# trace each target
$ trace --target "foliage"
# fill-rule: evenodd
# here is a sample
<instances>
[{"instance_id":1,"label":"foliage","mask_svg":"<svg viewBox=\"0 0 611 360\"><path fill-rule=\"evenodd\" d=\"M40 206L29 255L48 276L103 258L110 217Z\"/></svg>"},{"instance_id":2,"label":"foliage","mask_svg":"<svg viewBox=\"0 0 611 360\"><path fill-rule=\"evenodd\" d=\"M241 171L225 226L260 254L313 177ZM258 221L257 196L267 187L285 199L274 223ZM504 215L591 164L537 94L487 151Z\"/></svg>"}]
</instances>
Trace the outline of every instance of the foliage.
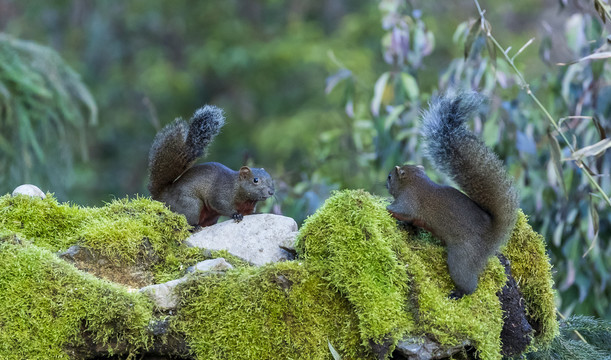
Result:
<instances>
[{"instance_id":1,"label":"foliage","mask_svg":"<svg viewBox=\"0 0 611 360\"><path fill-rule=\"evenodd\" d=\"M151 339L146 329L152 316L153 306L143 294L129 293L125 288L80 272L71 265L61 260L49 250L29 244L3 231L0 237L0 312L0 358L5 359L70 359L70 349L74 349L90 340L109 350L110 354L117 346L126 346L129 352L136 352L146 348Z\"/></svg>"},{"instance_id":2,"label":"foliage","mask_svg":"<svg viewBox=\"0 0 611 360\"><path fill-rule=\"evenodd\" d=\"M573 316L560 321L560 335L554 339L550 347L528 354L526 359L533 360L569 360L611 359L611 321L603 320L582 316ZM577 331L585 340L578 340L575 335Z\"/></svg>"},{"instance_id":3,"label":"foliage","mask_svg":"<svg viewBox=\"0 0 611 360\"><path fill-rule=\"evenodd\" d=\"M83 158L87 158L87 141L85 135L86 126L95 124L97 120L97 108L92 96L77 74L50 48L26 41L18 40L0 33L0 150L5 154L0 160L0 182L5 183L10 179L18 178L25 182L39 183L47 177L58 191L63 191L70 179L65 175L72 172L72 158L74 153L79 153Z\"/></svg>"}]
</instances>

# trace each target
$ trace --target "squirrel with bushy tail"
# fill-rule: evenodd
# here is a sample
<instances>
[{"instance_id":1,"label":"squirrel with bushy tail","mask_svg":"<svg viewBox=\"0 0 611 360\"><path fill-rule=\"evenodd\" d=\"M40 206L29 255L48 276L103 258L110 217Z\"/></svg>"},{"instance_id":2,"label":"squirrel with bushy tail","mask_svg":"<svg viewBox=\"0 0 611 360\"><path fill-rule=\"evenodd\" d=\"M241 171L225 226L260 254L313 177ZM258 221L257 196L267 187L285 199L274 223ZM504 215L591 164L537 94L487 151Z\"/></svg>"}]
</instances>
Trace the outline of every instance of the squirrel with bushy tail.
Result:
<instances>
[{"instance_id":1,"label":"squirrel with bushy tail","mask_svg":"<svg viewBox=\"0 0 611 360\"><path fill-rule=\"evenodd\" d=\"M179 118L165 127L156 135L149 153L149 163L150 179L148 187L153 199L163 202L173 211L185 215L189 225L209 226L215 224L221 215L231 217L238 223L244 216L253 213L257 202L265 200L274 194L273 178L262 168L251 168L243 165L237 172L217 162L209 162L193 166L196 161L205 151L224 124L225 120L222 109L207 105L195 111L189 123Z\"/></svg>"},{"instance_id":2,"label":"squirrel with bushy tail","mask_svg":"<svg viewBox=\"0 0 611 360\"><path fill-rule=\"evenodd\" d=\"M488 260L509 237L516 223L519 201L517 192L501 161L464 123L479 109L484 99L482 95L474 92L464 92L452 97L441 97L432 101L422 120L422 132L425 143L427 156L437 169L449 176L465 193L449 186L439 185L428 178L422 166L409 165L397 166L388 175L387 187L394 200L387 208L393 217L428 231L445 243L447 250L447 263L450 275L456 287L451 296L457 298L476 291L478 276L486 265Z\"/></svg>"}]
</instances>

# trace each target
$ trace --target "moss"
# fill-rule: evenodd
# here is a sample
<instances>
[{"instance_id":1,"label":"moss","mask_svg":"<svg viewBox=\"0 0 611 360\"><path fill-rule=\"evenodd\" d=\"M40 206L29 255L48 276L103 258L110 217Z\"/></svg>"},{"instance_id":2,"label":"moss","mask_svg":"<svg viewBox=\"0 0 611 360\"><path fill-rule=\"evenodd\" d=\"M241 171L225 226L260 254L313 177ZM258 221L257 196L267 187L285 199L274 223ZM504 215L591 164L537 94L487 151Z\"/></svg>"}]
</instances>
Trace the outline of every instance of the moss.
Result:
<instances>
[{"instance_id":1,"label":"moss","mask_svg":"<svg viewBox=\"0 0 611 360\"><path fill-rule=\"evenodd\" d=\"M491 259L486 270L481 274L477 292L458 300L448 299L453 284L448 274L445 248L425 231L415 236L398 229L386 210L384 201L363 191L341 191L334 194L302 227L297 244L300 260L255 267L223 251L208 252L184 246L181 241L190 234L184 217L171 213L160 203L144 198L116 200L100 208L83 208L68 204L60 204L50 195L44 200L21 197L0 196L0 345L0 358L69 358L69 349L84 344L84 335L113 351L121 344L128 344L130 353L142 352L152 340L144 329L151 319L152 306L141 295L127 293L125 289L81 272L57 258L53 252L77 244L96 250L120 264L146 262L159 283L183 276L186 267L206 258L223 256L236 267L223 276L195 274L180 287L181 303L170 323L174 335L183 336L198 359L251 358L282 359L331 359L328 342L346 359L374 359L369 340L393 346L399 338L427 336L447 345L457 345L470 338L482 359L499 359L502 314L496 293L505 283L504 270L496 258ZM537 345L546 346L557 333L550 266L543 240L529 226L521 213L512 237L503 251L511 263L512 271L525 297L529 316L538 323Z\"/></svg>"},{"instance_id":2,"label":"moss","mask_svg":"<svg viewBox=\"0 0 611 360\"><path fill-rule=\"evenodd\" d=\"M368 346L370 339L379 344L390 341L393 347L405 332L413 327L412 315L405 311L408 278L404 265L399 262L394 249L401 240L397 231L395 222L388 214L382 201L361 190L337 192L312 216L306 220L299 234L297 246L298 252L303 259L310 262L312 267L320 270L324 279L329 281L355 308L359 322L359 329L363 344Z\"/></svg>"},{"instance_id":3,"label":"moss","mask_svg":"<svg viewBox=\"0 0 611 360\"><path fill-rule=\"evenodd\" d=\"M377 339L390 333L394 341L400 335L433 337L438 343L454 346L468 339L473 343L482 359L501 359L500 334L503 326L502 313L497 294L506 281L503 267L496 258L491 258L487 267L480 277L477 291L456 301L448 297L454 286L448 273L445 248L427 232L421 232L417 237L398 229L386 210L384 201L361 191L343 191L335 193L315 215L308 219L301 230L297 245L298 253L342 294L350 301L359 320L359 330L362 340ZM511 262L513 275L519 283L527 303L528 314L541 325L536 339L540 345L548 343L557 333L550 264L542 237L533 232L522 213L512 236L504 252Z\"/></svg>"},{"instance_id":4,"label":"moss","mask_svg":"<svg viewBox=\"0 0 611 360\"><path fill-rule=\"evenodd\" d=\"M156 282L161 282L177 278L184 274L187 267L207 258L205 253L198 249L188 248L181 243L190 235L185 218L170 211L161 203L147 198L117 199L99 208L80 207L66 203L60 205L52 194L47 194L47 198L43 200L26 196L13 197L6 195L0 198L0 226L6 230L21 234L36 245L51 251L64 250L73 245L78 245L88 248L110 260L118 268L125 265L145 266L145 270L153 272Z\"/></svg>"},{"instance_id":5,"label":"moss","mask_svg":"<svg viewBox=\"0 0 611 360\"><path fill-rule=\"evenodd\" d=\"M70 349L77 348L85 343L84 335L91 341L108 348L112 352L114 347L121 344L133 352L146 348L151 339L145 330L151 318L152 306L144 296L136 293L129 293L123 288L79 271L72 266L60 260L51 251L32 245L23 245L15 244L16 237L6 236L0 242L0 324L0 358L5 359L68 359L72 357Z\"/></svg>"},{"instance_id":6,"label":"moss","mask_svg":"<svg viewBox=\"0 0 611 360\"><path fill-rule=\"evenodd\" d=\"M508 243L502 251L510 261L512 274L518 283L526 302L528 315L535 323L534 327L537 332L535 345L544 348L550 345L552 341L559 333L556 315L556 308L554 299L555 293L553 289L552 266L547 254L543 237L532 229L528 223L528 218L520 211L516 226Z\"/></svg>"},{"instance_id":7,"label":"moss","mask_svg":"<svg viewBox=\"0 0 611 360\"><path fill-rule=\"evenodd\" d=\"M349 302L339 294L306 263L292 261L272 264L260 268L248 267L229 271L226 275L201 276L183 286L181 290L181 305L178 310L178 316L173 325L174 329L186 335L191 349L198 359L332 359L326 342L330 341L345 359L372 359L367 348L360 346L361 340L357 329L358 321Z\"/></svg>"},{"instance_id":8,"label":"moss","mask_svg":"<svg viewBox=\"0 0 611 360\"><path fill-rule=\"evenodd\" d=\"M412 286L410 301L417 309L418 318L416 330L410 335L419 336L426 334L442 344L457 345L469 338L477 350L481 359L501 359L500 334L503 326L502 311L496 293L502 288L506 281L503 267L495 257L491 259L486 269L480 276L477 291L456 301L448 297L454 287L447 268L447 254L445 248L436 241L430 239L428 232L416 238L404 231L405 240L399 252L402 260L406 263Z\"/></svg>"}]
</instances>

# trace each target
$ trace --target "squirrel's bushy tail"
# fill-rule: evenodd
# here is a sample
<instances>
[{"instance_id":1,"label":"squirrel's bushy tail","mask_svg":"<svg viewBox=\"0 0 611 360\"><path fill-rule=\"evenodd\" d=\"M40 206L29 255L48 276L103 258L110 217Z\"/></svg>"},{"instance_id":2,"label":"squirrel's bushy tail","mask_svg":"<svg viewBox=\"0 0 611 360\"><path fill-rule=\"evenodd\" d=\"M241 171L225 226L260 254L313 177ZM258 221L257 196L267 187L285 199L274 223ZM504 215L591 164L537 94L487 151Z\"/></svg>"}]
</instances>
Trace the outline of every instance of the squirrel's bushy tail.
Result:
<instances>
[{"instance_id":1,"label":"squirrel's bushy tail","mask_svg":"<svg viewBox=\"0 0 611 360\"><path fill-rule=\"evenodd\" d=\"M497 245L505 241L515 225L519 203L518 194L503 164L492 150L487 147L482 140L477 137L464 124L481 105L484 99L483 95L473 92L465 92L452 97L441 97L431 102L429 110L424 113L422 124L422 131L425 139L427 156L439 170L448 175L470 198L492 216L492 242Z\"/></svg>"},{"instance_id":2,"label":"squirrel's bushy tail","mask_svg":"<svg viewBox=\"0 0 611 360\"><path fill-rule=\"evenodd\" d=\"M223 110L214 106L207 105L195 111L189 123L179 118L172 123L165 126L155 137L149 153L149 162L150 180L148 188L153 198L157 198L161 191L177 179L182 174L191 167L198 158L203 155L204 151L213 139L217 135L224 124Z\"/></svg>"}]
</instances>

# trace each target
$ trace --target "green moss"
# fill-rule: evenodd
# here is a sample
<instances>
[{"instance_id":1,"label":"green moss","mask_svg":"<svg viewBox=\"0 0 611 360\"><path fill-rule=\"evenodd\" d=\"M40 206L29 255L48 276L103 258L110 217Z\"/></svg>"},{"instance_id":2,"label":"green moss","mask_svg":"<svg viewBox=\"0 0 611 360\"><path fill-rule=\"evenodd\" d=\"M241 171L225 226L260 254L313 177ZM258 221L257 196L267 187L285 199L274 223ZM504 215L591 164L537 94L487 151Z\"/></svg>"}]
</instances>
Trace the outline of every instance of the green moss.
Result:
<instances>
[{"instance_id":1,"label":"green moss","mask_svg":"<svg viewBox=\"0 0 611 360\"><path fill-rule=\"evenodd\" d=\"M312 216L306 220L299 234L297 248L301 258L310 262L312 267L320 270L324 279L329 281L354 306L359 322L359 329L363 344L368 345L370 340L380 344L390 340L394 346L404 333L413 327L412 315L405 311L408 278L404 265L399 262L394 249L401 240L397 231L395 222L388 214L382 201L361 190L337 192Z\"/></svg>"},{"instance_id":2,"label":"green moss","mask_svg":"<svg viewBox=\"0 0 611 360\"><path fill-rule=\"evenodd\" d=\"M536 330L536 345L543 348L547 347L559 332L554 299L555 293L553 289L552 267L545 248L545 242L542 236L538 234L531 228L525 215L520 211L517 223L511 238L506 246L502 251L510 261L512 274L518 283L526 302L528 315L537 323Z\"/></svg>"},{"instance_id":3,"label":"green moss","mask_svg":"<svg viewBox=\"0 0 611 360\"><path fill-rule=\"evenodd\" d=\"M179 314L173 325L176 331L186 334L191 349L198 359L332 359L326 341L331 342L345 359L371 359L368 349L360 345L361 340L357 329L358 321L349 302L332 288L329 283L321 278L318 271L312 269L305 263L293 261L273 264L258 268L250 267L232 270L225 275L201 276L182 287Z\"/></svg>"},{"instance_id":4,"label":"green moss","mask_svg":"<svg viewBox=\"0 0 611 360\"><path fill-rule=\"evenodd\" d=\"M105 257L117 265L141 264L154 273L157 282L167 281L181 276L187 267L207 258L200 249L192 249L182 245L182 241L190 235L185 218L170 211L161 203L148 198L122 199L115 200L99 208L88 208L67 204L59 204L52 194L48 194L45 200L23 196L12 197L8 194L0 198L0 226L6 230L21 234L36 245L52 251L64 250L76 244L89 248Z\"/></svg>"},{"instance_id":5,"label":"green moss","mask_svg":"<svg viewBox=\"0 0 611 360\"><path fill-rule=\"evenodd\" d=\"M46 199L42 200L38 198L22 195L14 197L8 194L0 198L0 227L7 231L12 231L21 234L28 239L34 241L37 245L53 251L64 249L76 243L75 229L80 228L89 215L87 210L70 204L59 204L52 194L47 193Z\"/></svg>"},{"instance_id":6,"label":"green moss","mask_svg":"<svg viewBox=\"0 0 611 360\"><path fill-rule=\"evenodd\" d=\"M456 345L467 339L471 340L482 359L500 359L500 335L503 324L501 307L496 293L502 288L506 280L503 268L497 258L492 258L484 272L480 276L477 291L456 301L448 297L454 287L447 268L447 254L445 248L436 241L431 241L429 233L414 239L405 231L405 240L399 252L401 258L407 265L412 291L409 299L417 309L418 318L417 329L410 335L419 336L426 334L442 344Z\"/></svg>"},{"instance_id":7,"label":"green moss","mask_svg":"<svg viewBox=\"0 0 611 360\"><path fill-rule=\"evenodd\" d=\"M395 221L387 214L385 202L363 191L342 191L334 194L302 227L297 244L300 260L267 265L257 268L223 251L209 252L183 246L182 240L189 235L184 217L171 213L160 203L144 198L116 200L100 208L85 208L59 203L49 194L45 201L26 197L0 197L0 333L0 358L68 358L67 348L83 345L83 333L112 350L116 343L128 343L132 353L143 351L152 340L144 330L151 318L152 306L141 295L127 293L123 288L81 272L57 258L53 252L77 244L91 248L119 263L147 263L159 283L180 277L189 265L206 258L223 256L237 268L223 275L191 274L191 280L181 286L181 303L171 323L174 334L184 335L194 355L200 359L287 359L331 359L328 342L346 359L372 359L369 340L393 345L403 336L428 336L445 345L456 345L467 339L472 341L482 359L499 359L502 314L496 293L505 283L503 268L494 257L480 277L477 291L456 301L447 297L454 286L448 274L445 248L425 231L416 237L397 229ZM550 266L543 240L529 226L521 213L512 237L503 251L511 262L512 272L525 296L528 314L538 323L537 346L547 346L557 333Z\"/></svg>"},{"instance_id":8,"label":"green moss","mask_svg":"<svg viewBox=\"0 0 611 360\"><path fill-rule=\"evenodd\" d=\"M130 351L135 352L146 348L151 339L145 330L151 318L152 306L145 297L137 293L129 293L123 288L79 271L72 266L60 260L48 250L32 245L23 245L15 244L17 237L5 236L0 242L0 312L0 359L70 359L70 349L77 348L85 343L84 336L111 351L119 344L127 346Z\"/></svg>"}]
</instances>

